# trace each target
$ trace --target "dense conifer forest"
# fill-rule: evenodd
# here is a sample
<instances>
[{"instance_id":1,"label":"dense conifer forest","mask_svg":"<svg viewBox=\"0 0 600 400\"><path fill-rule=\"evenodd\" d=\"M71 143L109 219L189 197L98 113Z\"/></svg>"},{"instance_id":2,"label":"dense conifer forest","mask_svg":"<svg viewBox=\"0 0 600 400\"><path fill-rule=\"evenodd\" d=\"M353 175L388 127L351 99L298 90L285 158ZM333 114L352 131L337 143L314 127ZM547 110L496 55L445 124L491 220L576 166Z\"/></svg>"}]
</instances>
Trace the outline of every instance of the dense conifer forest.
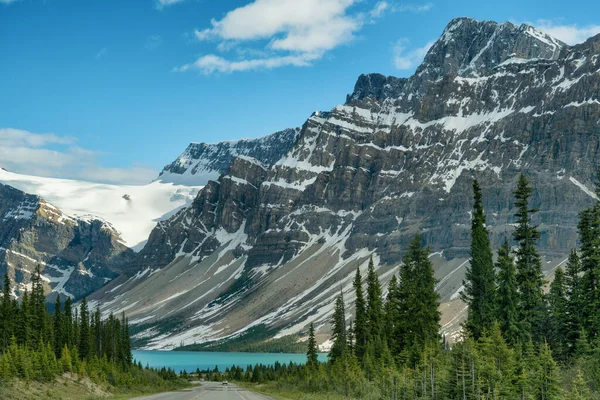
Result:
<instances>
[{"instance_id":1,"label":"dense conifer forest","mask_svg":"<svg viewBox=\"0 0 600 400\"><path fill-rule=\"evenodd\" d=\"M9 277L5 274L0 304L0 382L9 383L14 380L50 382L60 375L69 373L88 378L97 383L105 383L117 388L132 388L143 391L154 388L175 387L183 383L172 370L151 370L133 362L130 343L128 321L124 314L118 318L111 314L106 319L102 319L99 309L90 312L85 297L77 309L68 297L62 305L60 297L57 297L53 315L49 312L45 300L40 270L38 266L32 278L31 292L25 291L20 302L11 296L11 283Z\"/></svg>"},{"instance_id":2,"label":"dense conifer forest","mask_svg":"<svg viewBox=\"0 0 600 400\"><path fill-rule=\"evenodd\" d=\"M314 325L310 324L306 365L285 364L261 365L196 372L210 380L231 379L275 395L292 393L291 398L422 399L456 399L587 400L600 399L600 202L580 212L578 248L572 250L564 269L556 268L551 284L545 279L536 247L539 231L531 220L536 211L529 203L533 190L525 176L521 174L515 192L515 230L497 251L496 261L491 248L480 186L476 180L473 184L471 262L465 276L462 298L469 306L461 340L451 344L440 333L439 299L435 289L436 281L428 250L419 235L410 243L397 276L393 276L385 295L371 259L365 280L358 268L353 284L356 296L353 315L347 318L343 292L337 296L332 321L332 346L327 364L318 362ZM53 315L46 310L39 268L34 275L31 293L25 293L20 303L10 297L10 280L5 277L0 305L0 380L53 380L59 373L72 372L117 386L177 381L178 376L170 370L153 371L132 362L127 319L111 315L103 321L98 310L91 314L84 299L76 310L68 298L63 305L58 298ZM184 371L183 378L191 377Z\"/></svg>"},{"instance_id":3,"label":"dense conifer forest","mask_svg":"<svg viewBox=\"0 0 600 400\"><path fill-rule=\"evenodd\" d=\"M450 345L440 334L439 298L435 291L436 283L428 249L423 247L421 237L417 235L408 248L398 275L392 278L385 299L372 260L366 278L366 291L359 269L353 282L356 293L355 315L347 319L343 294L337 297L333 318L333 343L328 363L318 363L314 327L310 325L306 365L257 366L246 369L232 368L224 377L256 383L270 394L285 393L294 398L427 399L506 399L539 400L564 399L577 400L600 399L600 202L580 213L579 232L579 248L572 251L564 269L558 268L551 284L546 281L541 269L541 259L536 249L539 232L531 222L536 210L529 206L532 189L525 176L521 174L515 192L515 231L498 250L495 263L490 243L482 201L482 192L477 180L473 184L474 201L472 223L471 261L465 277L462 299L469 305L462 339Z\"/></svg>"}]
</instances>

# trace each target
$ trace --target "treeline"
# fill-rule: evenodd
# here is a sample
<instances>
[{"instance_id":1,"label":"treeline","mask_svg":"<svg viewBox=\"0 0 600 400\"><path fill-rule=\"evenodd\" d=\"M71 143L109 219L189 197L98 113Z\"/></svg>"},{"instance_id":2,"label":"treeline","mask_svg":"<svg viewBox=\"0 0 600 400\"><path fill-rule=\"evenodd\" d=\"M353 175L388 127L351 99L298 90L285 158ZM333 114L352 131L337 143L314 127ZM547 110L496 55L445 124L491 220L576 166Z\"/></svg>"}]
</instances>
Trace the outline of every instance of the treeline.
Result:
<instances>
[{"instance_id":1,"label":"treeline","mask_svg":"<svg viewBox=\"0 0 600 400\"><path fill-rule=\"evenodd\" d=\"M128 322L124 314L119 319L111 314L107 319L102 319L98 307L92 314L89 310L85 297L78 308L73 306L70 297L62 304L59 296L57 297L53 315L49 312L45 300L40 269L39 265L32 277L31 292L25 291L20 302L11 296L11 283L9 277L5 274L0 305L0 381L9 381L15 378L26 380L52 381L58 374L71 373L89 377L98 382L106 382L115 386L134 385L160 386L169 381L174 381L179 378L171 371L154 371L133 363L130 342Z\"/></svg>"},{"instance_id":2,"label":"treeline","mask_svg":"<svg viewBox=\"0 0 600 400\"><path fill-rule=\"evenodd\" d=\"M558 267L548 293L536 244L541 233L530 220L536 211L528 205L533 190L522 174L515 191L516 227L511 242L506 238L494 263L479 184L474 182L474 206L472 216L471 260L463 285L462 299L468 304L468 314L460 341L450 345L440 334L439 298L435 290L436 282L428 248L422 247L422 238L417 235L407 249L398 276L392 276L385 299L372 259L369 264L364 291L362 275L358 269L354 281L355 301L353 318L347 318L343 293L337 296L333 318L333 342L328 363L318 363L314 327L310 325L306 367L296 369L261 369L258 378L255 370L246 372L242 380L265 381L267 375L282 391L335 392L344 396L369 399L536 399L600 399L600 202L581 213L579 227L581 247L572 252L564 271Z\"/></svg>"}]
</instances>

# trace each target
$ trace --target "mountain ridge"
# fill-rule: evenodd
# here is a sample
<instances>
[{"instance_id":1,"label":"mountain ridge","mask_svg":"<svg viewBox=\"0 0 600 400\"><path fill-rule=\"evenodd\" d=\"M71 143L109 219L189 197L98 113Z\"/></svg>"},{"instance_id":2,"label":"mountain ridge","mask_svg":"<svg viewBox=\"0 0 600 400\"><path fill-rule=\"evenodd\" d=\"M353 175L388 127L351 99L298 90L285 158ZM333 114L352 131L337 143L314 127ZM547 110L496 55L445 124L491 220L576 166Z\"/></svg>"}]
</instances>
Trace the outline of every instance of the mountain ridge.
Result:
<instances>
[{"instance_id":1,"label":"mountain ridge","mask_svg":"<svg viewBox=\"0 0 600 400\"><path fill-rule=\"evenodd\" d=\"M223 141L215 143L192 142L177 159L163 168L156 180L163 182L193 185L204 185L210 180L215 180L224 173L235 157L243 155L254 158L265 164L272 164L291 148L299 133L299 128L289 128L255 139L245 139Z\"/></svg>"},{"instance_id":2,"label":"mountain ridge","mask_svg":"<svg viewBox=\"0 0 600 400\"><path fill-rule=\"evenodd\" d=\"M398 270L404 250L416 232L422 232L424 242L431 247L442 304L444 332L451 336L458 335L461 316L465 309L458 299L469 255L470 183L475 176L482 184L492 246L497 247L513 230L512 191L519 173L525 171L535 188L531 206L541 208L534 221L542 231L539 245L548 277L577 241L577 212L594 201L591 185L597 166L600 73L599 50L594 39L577 46L557 48L558 42L540 39L528 27L464 20L451 31L456 43L444 36L458 22L454 19L428 54L424 63L410 79L363 74L344 104L308 117L291 149L272 165L262 165L248 157L235 159L217 180L209 181L192 204L167 221L161 222L136 260L138 273L120 278L92 297L105 313L127 311L139 329L137 337L144 348L165 348L231 337L263 323L281 335L302 333L310 322L326 333L334 299L341 288L349 305L353 299L351 282L357 266L365 272L367 261L372 254L384 283ZM461 57L445 57L445 46L458 55L470 55L461 62L454 62ZM516 47L528 58L513 56Z\"/></svg>"}]
</instances>

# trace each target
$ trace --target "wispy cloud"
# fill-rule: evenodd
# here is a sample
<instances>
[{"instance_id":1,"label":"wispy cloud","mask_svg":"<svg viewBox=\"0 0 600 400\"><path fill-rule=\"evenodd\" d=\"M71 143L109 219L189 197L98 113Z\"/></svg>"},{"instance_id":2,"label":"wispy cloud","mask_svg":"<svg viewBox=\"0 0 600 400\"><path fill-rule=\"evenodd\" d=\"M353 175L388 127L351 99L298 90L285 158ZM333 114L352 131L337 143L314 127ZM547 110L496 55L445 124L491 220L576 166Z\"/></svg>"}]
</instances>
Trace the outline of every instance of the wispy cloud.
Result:
<instances>
[{"instance_id":1,"label":"wispy cloud","mask_svg":"<svg viewBox=\"0 0 600 400\"><path fill-rule=\"evenodd\" d=\"M156 3L156 7L157 9L161 9L167 6L173 5L187 0L157 0Z\"/></svg>"},{"instance_id":2,"label":"wispy cloud","mask_svg":"<svg viewBox=\"0 0 600 400\"><path fill-rule=\"evenodd\" d=\"M78 147L74 138L52 134L33 133L28 131L10 128L0 128L0 167L14 172L33 175L87 180L100 182L137 184L148 183L157 176L157 171L141 165L134 165L129 168L108 168L101 165L99 159L101 155L97 152Z\"/></svg>"},{"instance_id":3,"label":"wispy cloud","mask_svg":"<svg viewBox=\"0 0 600 400\"><path fill-rule=\"evenodd\" d=\"M291 55L278 57L264 58L236 61L230 61L215 55L209 55L201 57L192 64L188 64L175 69L175 71L182 72L192 69L197 69L206 74L210 74L216 72L230 73L235 72L262 69L269 69L286 66L295 66L299 67L311 65L312 61L320 57L319 55L307 53L297 55Z\"/></svg>"},{"instance_id":4,"label":"wispy cloud","mask_svg":"<svg viewBox=\"0 0 600 400\"><path fill-rule=\"evenodd\" d=\"M238 55L258 50L262 51L262 55L251 58L229 59L213 54L203 55L194 62L173 69L177 71L186 71L194 69L206 74L217 72L227 73L260 69L268 69L286 66L308 66L320 59L328 52L353 40L356 34L364 25L381 16L389 6L387 2L381 1L368 11L358 11L353 8L360 0L255 0L247 5L231 10L221 20L211 19L210 27L194 32L198 41L218 41L216 48L220 51L226 51L233 48L246 47L252 51L241 50Z\"/></svg>"},{"instance_id":5,"label":"wispy cloud","mask_svg":"<svg viewBox=\"0 0 600 400\"><path fill-rule=\"evenodd\" d=\"M98 51L95 55L95 59L98 60L99 60L105 56L108 50L106 47L104 47Z\"/></svg>"},{"instance_id":6,"label":"wispy cloud","mask_svg":"<svg viewBox=\"0 0 600 400\"><path fill-rule=\"evenodd\" d=\"M369 15L373 18L378 18L382 16L386 10L390 8L390 4L385 1L379 1L375 6L370 12Z\"/></svg>"},{"instance_id":7,"label":"wispy cloud","mask_svg":"<svg viewBox=\"0 0 600 400\"><path fill-rule=\"evenodd\" d=\"M409 40L405 38L400 38L395 44L393 48L393 61L396 68L400 70L408 70L414 68L420 64L428 51L434 43L434 41L428 42L425 46L411 49L409 48L410 44Z\"/></svg>"},{"instance_id":8,"label":"wispy cloud","mask_svg":"<svg viewBox=\"0 0 600 400\"><path fill-rule=\"evenodd\" d=\"M562 24L555 21L542 19L530 24L534 26L541 31L566 43L570 45L581 43L588 39L588 38L600 33L600 25L590 25L580 26L576 24Z\"/></svg>"},{"instance_id":9,"label":"wispy cloud","mask_svg":"<svg viewBox=\"0 0 600 400\"><path fill-rule=\"evenodd\" d=\"M423 4L403 4L395 5L391 7L391 10L395 12L405 12L420 13L428 11L433 7L433 3L425 3Z\"/></svg>"},{"instance_id":10,"label":"wispy cloud","mask_svg":"<svg viewBox=\"0 0 600 400\"><path fill-rule=\"evenodd\" d=\"M14 3L18 1L19 0L0 0L0 4L4 4L6 5Z\"/></svg>"}]
</instances>

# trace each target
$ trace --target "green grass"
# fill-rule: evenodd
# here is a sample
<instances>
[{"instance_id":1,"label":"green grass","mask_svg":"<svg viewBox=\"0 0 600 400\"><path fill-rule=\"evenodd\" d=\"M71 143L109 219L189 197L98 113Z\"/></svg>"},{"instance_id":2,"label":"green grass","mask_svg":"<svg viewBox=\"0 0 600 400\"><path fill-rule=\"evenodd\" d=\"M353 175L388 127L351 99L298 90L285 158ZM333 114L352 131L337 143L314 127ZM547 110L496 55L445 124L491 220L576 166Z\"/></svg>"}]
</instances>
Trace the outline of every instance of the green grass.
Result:
<instances>
[{"instance_id":1,"label":"green grass","mask_svg":"<svg viewBox=\"0 0 600 400\"><path fill-rule=\"evenodd\" d=\"M360 400L352 397L346 397L337 393L325 392L327 393L306 393L298 391L298 389L292 386L278 383L254 384L246 382L236 382L236 384L247 389L273 398L277 400Z\"/></svg>"},{"instance_id":2,"label":"green grass","mask_svg":"<svg viewBox=\"0 0 600 400\"><path fill-rule=\"evenodd\" d=\"M36 400L40 399L57 400L97 400L101 399L122 400L129 399L135 397L163 392L180 390L185 387L176 384L159 388L139 386L124 388L120 388L114 387L108 384L98 384L94 383L88 378L79 379L74 375L66 374L50 382L41 382L33 381L27 382L17 379L13 379L8 383L4 382L0 383L0 399L5 400Z\"/></svg>"}]
</instances>

